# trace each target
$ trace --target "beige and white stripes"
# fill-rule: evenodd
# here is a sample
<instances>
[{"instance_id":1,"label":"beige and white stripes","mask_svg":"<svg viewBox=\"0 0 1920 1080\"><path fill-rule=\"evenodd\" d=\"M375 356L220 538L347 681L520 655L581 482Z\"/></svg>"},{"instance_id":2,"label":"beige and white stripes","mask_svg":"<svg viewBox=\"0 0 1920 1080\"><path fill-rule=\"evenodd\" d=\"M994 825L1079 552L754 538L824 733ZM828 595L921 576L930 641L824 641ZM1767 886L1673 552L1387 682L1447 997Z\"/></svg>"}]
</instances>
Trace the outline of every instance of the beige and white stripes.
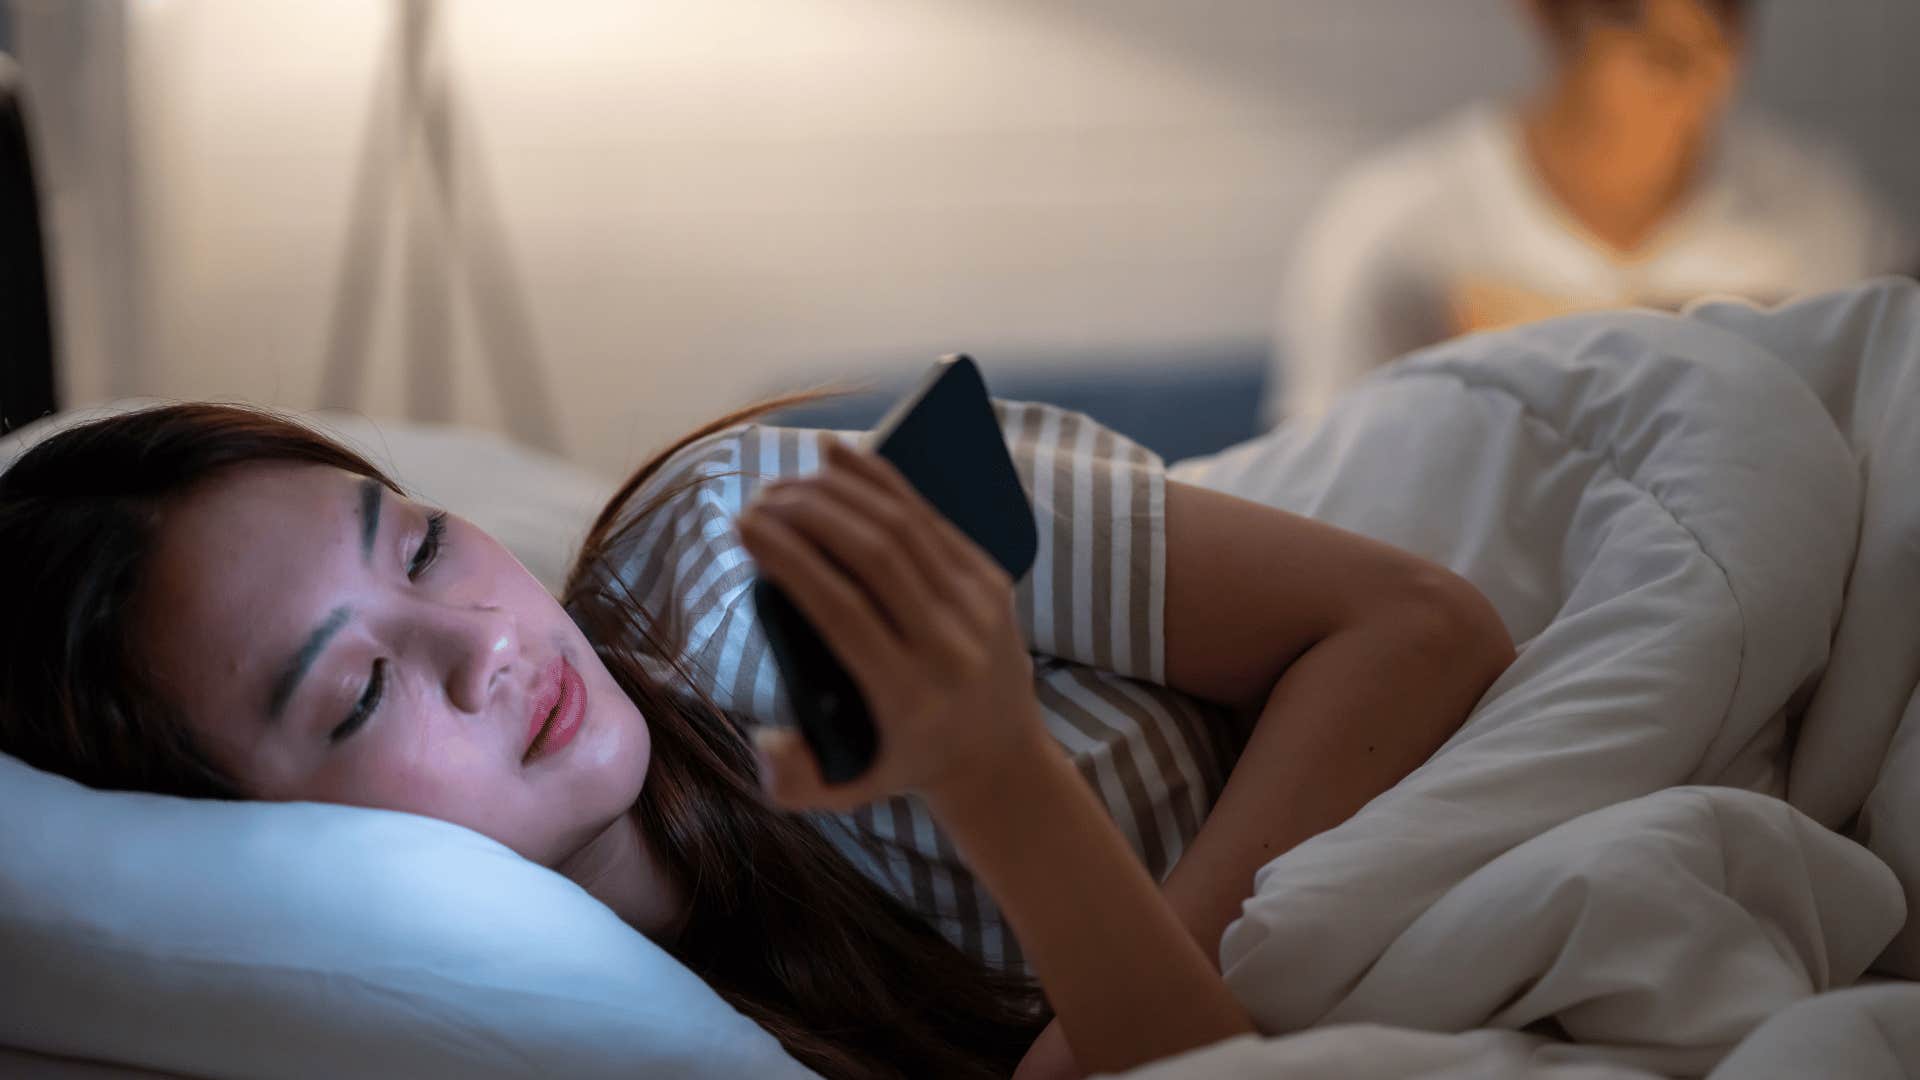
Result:
<instances>
[{"instance_id":1,"label":"beige and white stripes","mask_svg":"<svg viewBox=\"0 0 1920 1080\"><path fill-rule=\"evenodd\" d=\"M1001 402L995 405L1012 457L1035 508L1040 545L1034 569L1017 591L1017 610L1035 656L1035 690L1048 730L1072 758L1151 873L1163 878L1197 833L1239 748L1225 714L1164 687L1164 470L1157 456L1079 414L1044 405ZM789 724L792 716L751 604L752 566L733 533L733 518L766 479L804 474L817 468L822 439L858 437L845 433L748 425L719 433L682 450L631 502L639 508L667 489L687 485L622 544L614 563L624 584L681 647L681 658L718 704L758 723ZM957 944L992 963L1023 969L1021 955L990 896L980 889L917 799L899 797L820 824L859 867L906 899Z\"/></svg>"}]
</instances>

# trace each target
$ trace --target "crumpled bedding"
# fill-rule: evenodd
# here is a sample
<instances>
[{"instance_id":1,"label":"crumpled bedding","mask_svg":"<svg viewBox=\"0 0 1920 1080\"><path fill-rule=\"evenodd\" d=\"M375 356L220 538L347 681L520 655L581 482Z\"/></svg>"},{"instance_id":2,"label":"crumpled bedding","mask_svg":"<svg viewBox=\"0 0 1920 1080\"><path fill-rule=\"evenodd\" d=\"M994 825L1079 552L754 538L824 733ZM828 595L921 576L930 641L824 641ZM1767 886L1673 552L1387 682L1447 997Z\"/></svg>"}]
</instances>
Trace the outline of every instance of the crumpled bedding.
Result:
<instances>
[{"instance_id":1,"label":"crumpled bedding","mask_svg":"<svg viewBox=\"0 0 1920 1080\"><path fill-rule=\"evenodd\" d=\"M1900 923L1906 910L1892 872L1867 852L1776 798L1726 787L1681 787L1595 811L1509 851L1447 893L1402 934L1320 1027L1290 1037L1234 1040L1130 1073L1134 1077L1535 1078L1697 1076L1766 1080L1907 1075L1920 1056L1920 985L1890 984L1822 993L1854 982Z\"/></svg>"},{"instance_id":2,"label":"crumpled bedding","mask_svg":"<svg viewBox=\"0 0 1920 1080\"><path fill-rule=\"evenodd\" d=\"M1174 476L1314 516L1422 552L1474 580L1494 601L1522 650L1464 727L1425 766L1342 825L1268 863L1220 948L1224 975L1268 1038L1235 1040L1135 1072L1136 1077L1755 1075L1753 1038L1796 1038L1794 1024L1863 1029L1914 1000L1827 993L1855 985L1902 928L1908 903L1898 876L1872 851L1785 801L1796 725L1822 686L1857 552L1884 539L1861 534L1904 515L1865 515L1860 425L1833 412L1848 372L1920 364L1920 340L1861 334L1790 362L1772 351L1784 339L1721 319L1636 312L1578 316L1445 344L1393 364L1313 427L1293 427L1174 470ZM1907 1044L1848 1041L1847 1051L1920 1070ZM1834 1053L1829 1076L1880 1063ZM1861 364L1861 341L1876 342L1876 364Z\"/></svg>"}]
</instances>

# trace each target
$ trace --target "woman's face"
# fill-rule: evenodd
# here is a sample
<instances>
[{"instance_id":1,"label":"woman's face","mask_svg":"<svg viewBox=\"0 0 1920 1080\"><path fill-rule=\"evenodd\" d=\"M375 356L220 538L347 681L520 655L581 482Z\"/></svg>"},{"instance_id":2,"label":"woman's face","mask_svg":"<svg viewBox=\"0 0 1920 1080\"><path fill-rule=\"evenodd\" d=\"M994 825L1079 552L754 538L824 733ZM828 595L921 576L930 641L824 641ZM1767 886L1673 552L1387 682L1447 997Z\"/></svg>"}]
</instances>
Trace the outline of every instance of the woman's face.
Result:
<instances>
[{"instance_id":1,"label":"woman's face","mask_svg":"<svg viewBox=\"0 0 1920 1080\"><path fill-rule=\"evenodd\" d=\"M415 812L467 826L546 866L556 866L615 824L637 799L651 757L648 726L555 599L500 545L469 523L397 496L373 481L328 467L277 463L237 467L168 509L162 517L150 578L134 609L159 690L183 708L190 725L255 798L340 803ZM554 738L577 716L571 739Z\"/></svg>"},{"instance_id":2,"label":"woman's face","mask_svg":"<svg viewBox=\"0 0 1920 1080\"><path fill-rule=\"evenodd\" d=\"M1617 125L1654 134L1692 137L1712 124L1730 101L1742 47L1734 28L1722 22L1702 0L1641 0L1639 20L1621 25L1600 20L1586 30L1578 63L1587 100Z\"/></svg>"}]
</instances>

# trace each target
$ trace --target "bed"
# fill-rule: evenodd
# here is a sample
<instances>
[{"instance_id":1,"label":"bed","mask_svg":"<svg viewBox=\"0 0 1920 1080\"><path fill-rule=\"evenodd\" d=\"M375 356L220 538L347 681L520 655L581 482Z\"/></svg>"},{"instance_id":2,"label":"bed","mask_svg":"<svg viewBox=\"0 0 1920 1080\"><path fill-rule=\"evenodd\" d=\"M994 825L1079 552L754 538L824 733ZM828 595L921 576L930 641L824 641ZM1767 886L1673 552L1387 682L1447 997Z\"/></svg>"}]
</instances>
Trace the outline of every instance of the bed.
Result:
<instances>
[{"instance_id":1,"label":"bed","mask_svg":"<svg viewBox=\"0 0 1920 1080\"><path fill-rule=\"evenodd\" d=\"M1920 870L1920 492L1908 480L1920 450L1920 286L1890 279L1772 310L1712 302L1680 316L1635 312L1580 316L1438 346L1387 368L1325 418L1177 464L1175 476L1327 519L1430 555L1481 584L1522 646L1519 660L1433 760L1351 820L1268 864L1220 950L1224 973L1264 1033L1137 1070L1135 1076L1902 1076L1920 1068L1920 936L1907 926ZM322 806L211 806L81 789L0 757L0 958L0 1046L181 1075L805 1075L767 1037L571 884L459 828L404 815ZM611 481L474 432L329 418L407 479L488 524L549 579L578 535L528 523L584 522ZM506 937L538 912L547 932Z\"/></svg>"},{"instance_id":2,"label":"bed","mask_svg":"<svg viewBox=\"0 0 1920 1080\"><path fill-rule=\"evenodd\" d=\"M1430 555L1480 584L1523 646L1519 660L1432 761L1347 823L1268 864L1221 948L1223 971L1264 1032L1135 1071L1137 1078L1296 1075L1371 1077L1909 1076L1920 1068L1920 937L1907 919L1920 891L1920 531L1920 287L1890 279L1768 311L1730 302L1696 305L1683 317L1634 312L1581 316L1446 344L1395 363L1319 422L1250 439L1264 358L1250 352L1181 357L1172 371L1129 363L1064 378L993 365L995 392L1080 407L1181 462L1175 476L1322 518ZM10 1076L806 1076L770 1038L573 884L462 828L405 815L318 805L217 805L87 789L0 758L0 1073ZM614 480L480 432L334 414L312 418L499 538L551 587ZM7 364L0 372L0 435L53 409L55 384L25 143L9 95L0 124L0 224ZM786 423L858 427L878 406L874 397L788 413ZM57 415L0 439L0 470L27 444L90 411Z\"/></svg>"}]
</instances>

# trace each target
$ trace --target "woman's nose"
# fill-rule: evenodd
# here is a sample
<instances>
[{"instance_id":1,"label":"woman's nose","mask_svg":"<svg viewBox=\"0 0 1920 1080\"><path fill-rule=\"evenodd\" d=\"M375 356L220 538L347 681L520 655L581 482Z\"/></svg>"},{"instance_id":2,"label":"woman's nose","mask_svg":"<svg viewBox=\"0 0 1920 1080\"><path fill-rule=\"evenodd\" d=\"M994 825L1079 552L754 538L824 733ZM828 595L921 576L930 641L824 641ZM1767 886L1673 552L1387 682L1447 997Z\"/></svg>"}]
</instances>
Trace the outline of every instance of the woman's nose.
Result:
<instances>
[{"instance_id":1,"label":"woman's nose","mask_svg":"<svg viewBox=\"0 0 1920 1080\"><path fill-rule=\"evenodd\" d=\"M442 608L437 635L444 643L447 692L451 703L462 712L478 713L484 710L519 657L520 647L515 620L503 609L487 605L467 605Z\"/></svg>"}]
</instances>

